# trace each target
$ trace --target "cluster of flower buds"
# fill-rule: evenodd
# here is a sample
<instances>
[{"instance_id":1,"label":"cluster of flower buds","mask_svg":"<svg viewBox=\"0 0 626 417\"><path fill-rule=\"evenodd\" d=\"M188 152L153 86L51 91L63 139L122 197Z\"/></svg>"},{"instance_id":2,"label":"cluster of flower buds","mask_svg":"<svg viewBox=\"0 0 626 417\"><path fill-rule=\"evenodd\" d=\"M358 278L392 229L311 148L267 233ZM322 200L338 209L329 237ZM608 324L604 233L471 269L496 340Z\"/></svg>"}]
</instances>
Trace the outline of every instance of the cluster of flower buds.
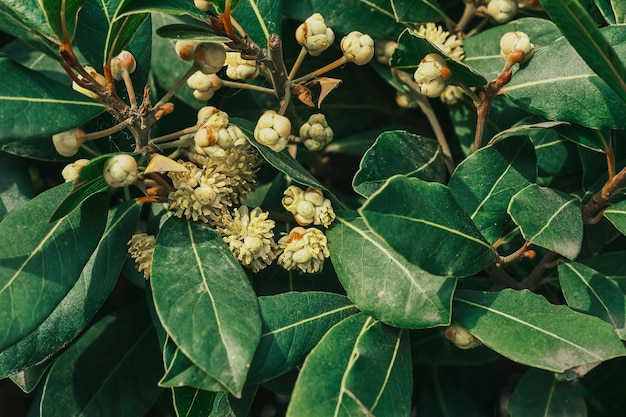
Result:
<instances>
[{"instance_id":1,"label":"cluster of flower buds","mask_svg":"<svg viewBox=\"0 0 626 417\"><path fill-rule=\"evenodd\" d=\"M307 122L302 125L299 131L300 140L303 142L306 148L312 151L318 151L324 148L327 144L331 142L333 138L333 131L329 126L323 114L319 113L310 116Z\"/></svg>"},{"instance_id":2,"label":"cluster of flower buds","mask_svg":"<svg viewBox=\"0 0 626 417\"><path fill-rule=\"evenodd\" d=\"M139 233L133 235L128 243L129 247L128 251L130 255L135 261L136 267L138 271L143 273L145 279L149 279L151 274L152 260L154 250L156 242L155 236L144 233Z\"/></svg>"},{"instance_id":3,"label":"cluster of flower buds","mask_svg":"<svg viewBox=\"0 0 626 417\"><path fill-rule=\"evenodd\" d=\"M516 63L522 64L528 61L534 53L534 45L530 42L530 38L526 33L518 31L513 32L508 32L503 35L500 40L501 56L505 61L507 69Z\"/></svg>"},{"instance_id":4,"label":"cluster of flower buds","mask_svg":"<svg viewBox=\"0 0 626 417\"><path fill-rule=\"evenodd\" d=\"M242 58L240 52L228 52L226 58L225 64L227 65L226 74L230 79L237 80L248 80L256 78L259 74L260 70L256 60L247 60Z\"/></svg>"},{"instance_id":5,"label":"cluster of flower buds","mask_svg":"<svg viewBox=\"0 0 626 417\"><path fill-rule=\"evenodd\" d=\"M431 98L439 97L447 86L452 73L448 67L444 58L440 55L433 53L427 55L423 58L414 74L414 78L416 82L420 87L421 93Z\"/></svg>"},{"instance_id":6,"label":"cluster of flower buds","mask_svg":"<svg viewBox=\"0 0 626 417\"><path fill-rule=\"evenodd\" d=\"M69 164L64 167L61 173L66 183L67 182L73 181L78 178L81 169L89 164L90 160L86 159L79 159L74 162Z\"/></svg>"},{"instance_id":7,"label":"cluster of flower buds","mask_svg":"<svg viewBox=\"0 0 626 417\"><path fill-rule=\"evenodd\" d=\"M99 84L105 88L107 84L106 78L101 74L97 72L94 68L90 66L83 67L91 77ZM72 87L74 90L94 99L99 100L100 96L94 92L82 87L74 81L72 83ZM82 80L84 77L77 73L77 77Z\"/></svg>"},{"instance_id":8,"label":"cluster of flower buds","mask_svg":"<svg viewBox=\"0 0 626 417\"><path fill-rule=\"evenodd\" d=\"M335 218L335 214L329 199L325 198L321 190L309 188L306 191L295 185L290 185L284 192L282 203L286 210L293 214L296 221L300 226L317 225L322 225L327 228Z\"/></svg>"},{"instance_id":9,"label":"cluster of flower buds","mask_svg":"<svg viewBox=\"0 0 626 417\"><path fill-rule=\"evenodd\" d=\"M278 260L278 264L289 270L297 268L307 273L314 273L322 270L324 260L330 256L327 245L327 238L318 228L312 228L296 227L291 230L289 234L279 239L278 243L281 253Z\"/></svg>"},{"instance_id":10,"label":"cluster of flower buds","mask_svg":"<svg viewBox=\"0 0 626 417\"><path fill-rule=\"evenodd\" d=\"M138 175L136 159L128 154L119 154L110 158L105 162L103 174L105 180L109 186L117 188L127 186L135 183Z\"/></svg>"},{"instance_id":11,"label":"cluster of flower buds","mask_svg":"<svg viewBox=\"0 0 626 417\"><path fill-rule=\"evenodd\" d=\"M187 79L187 83L188 87L194 90L193 93L194 97L199 100L204 101L211 99L216 91L222 87L221 79L215 74L206 74L201 71L197 71Z\"/></svg>"},{"instance_id":12,"label":"cluster of flower buds","mask_svg":"<svg viewBox=\"0 0 626 417\"><path fill-rule=\"evenodd\" d=\"M193 59L200 71L206 74L215 74L224 66L226 59L226 52L224 46L219 43L206 43L198 43L193 50Z\"/></svg>"},{"instance_id":13,"label":"cluster of flower buds","mask_svg":"<svg viewBox=\"0 0 626 417\"><path fill-rule=\"evenodd\" d=\"M291 123L287 117L283 116L272 110L266 110L261 116L258 121L254 130L254 138L261 144L268 147L276 152L281 152L287 146L289 136L291 132Z\"/></svg>"},{"instance_id":14,"label":"cluster of flower buds","mask_svg":"<svg viewBox=\"0 0 626 417\"><path fill-rule=\"evenodd\" d=\"M212 106L204 106L198 112L197 122L198 130L194 136L195 148L195 152L200 155L219 157L223 157L226 149L243 145L248 143L248 139L241 129L235 125L229 123L229 118L228 114Z\"/></svg>"},{"instance_id":15,"label":"cluster of flower buds","mask_svg":"<svg viewBox=\"0 0 626 417\"><path fill-rule=\"evenodd\" d=\"M268 218L269 213L263 211L258 207L251 210L243 204L240 208L235 208L233 214L227 213L222 218L221 225L217 227L217 231L222 235L224 241L228 244L231 251L237 260L243 265L250 268L254 273L271 264L276 257L276 244L273 239L275 222Z\"/></svg>"},{"instance_id":16,"label":"cluster of flower buds","mask_svg":"<svg viewBox=\"0 0 626 417\"><path fill-rule=\"evenodd\" d=\"M342 39L340 46L344 56L347 60L361 66L367 64L374 57L374 41L370 36L357 31L351 32Z\"/></svg>"},{"instance_id":17,"label":"cluster of flower buds","mask_svg":"<svg viewBox=\"0 0 626 417\"><path fill-rule=\"evenodd\" d=\"M486 12L492 19L498 23L505 23L511 20L517 14L518 10L518 2L515 0L490 0L486 8Z\"/></svg>"},{"instance_id":18,"label":"cluster of flower buds","mask_svg":"<svg viewBox=\"0 0 626 417\"><path fill-rule=\"evenodd\" d=\"M134 57L130 52L124 50L115 57L111 59L110 67L112 75L115 80L121 80L124 78L124 74L129 74L133 73L136 69L136 61Z\"/></svg>"},{"instance_id":19,"label":"cluster of flower buds","mask_svg":"<svg viewBox=\"0 0 626 417\"><path fill-rule=\"evenodd\" d=\"M84 142L85 138L85 132L79 128L75 128L53 135L52 138L53 144L57 152L62 156L69 157L74 156L78 151L80 147Z\"/></svg>"},{"instance_id":20,"label":"cluster of flower buds","mask_svg":"<svg viewBox=\"0 0 626 417\"><path fill-rule=\"evenodd\" d=\"M317 12L306 19L297 29L295 35L297 41L301 46L307 50L310 55L317 56L330 47L334 41L335 37L334 33L331 29L327 27L322 16Z\"/></svg>"}]
</instances>

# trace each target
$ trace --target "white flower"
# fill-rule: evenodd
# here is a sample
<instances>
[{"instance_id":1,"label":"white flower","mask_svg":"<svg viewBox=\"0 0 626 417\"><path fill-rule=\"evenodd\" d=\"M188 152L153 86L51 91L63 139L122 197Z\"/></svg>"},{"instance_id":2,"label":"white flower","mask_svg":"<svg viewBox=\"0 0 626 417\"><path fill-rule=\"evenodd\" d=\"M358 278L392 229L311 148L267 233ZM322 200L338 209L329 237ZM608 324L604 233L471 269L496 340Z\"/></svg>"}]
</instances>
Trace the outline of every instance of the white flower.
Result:
<instances>
[{"instance_id":1,"label":"white flower","mask_svg":"<svg viewBox=\"0 0 626 417\"><path fill-rule=\"evenodd\" d=\"M115 57L111 59L110 67L113 78L117 80L122 80L124 72L130 74L134 72L136 68L136 61L133 55L128 51L124 50Z\"/></svg>"},{"instance_id":2,"label":"white flower","mask_svg":"<svg viewBox=\"0 0 626 417\"><path fill-rule=\"evenodd\" d=\"M151 272L152 259L156 240L155 236L143 233L133 235L128 243L129 247L128 251L130 255L135 261L136 267L139 272L143 272L145 279L149 279Z\"/></svg>"},{"instance_id":3,"label":"white flower","mask_svg":"<svg viewBox=\"0 0 626 417\"><path fill-rule=\"evenodd\" d=\"M469 349L473 348L482 344L482 342L477 339L462 326L456 321L452 321L450 325L446 329L444 333L445 337L454 344L461 349Z\"/></svg>"},{"instance_id":4,"label":"white flower","mask_svg":"<svg viewBox=\"0 0 626 417\"><path fill-rule=\"evenodd\" d=\"M314 273L322 270L324 260L330 256L328 249L326 236L318 229L314 228L309 228L297 227L292 229L288 235L281 238L278 242L279 248L282 252L279 257L278 264L289 270L297 268L307 273Z\"/></svg>"},{"instance_id":5,"label":"white flower","mask_svg":"<svg viewBox=\"0 0 626 417\"><path fill-rule=\"evenodd\" d=\"M273 237L273 229L275 225L274 221L268 219L269 213L263 211L257 207L250 211L246 205L234 209L234 214L225 214L222 219L222 225L217 227L217 231L222 235L224 241L228 244L231 251L237 260L243 265L249 267L254 273L271 264L276 257L275 251L276 247Z\"/></svg>"},{"instance_id":6,"label":"white flower","mask_svg":"<svg viewBox=\"0 0 626 417\"><path fill-rule=\"evenodd\" d=\"M447 66L444 58L437 54L432 53L427 55L423 58L414 74L414 78L416 82L420 87L421 93L432 98L439 96L447 86L447 80L453 75Z\"/></svg>"},{"instance_id":7,"label":"white flower","mask_svg":"<svg viewBox=\"0 0 626 417\"><path fill-rule=\"evenodd\" d=\"M194 51L196 47L199 43L198 41L190 40L186 40L178 40L175 44L175 50L178 56L182 59L186 61L190 61L194 59Z\"/></svg>"},{"instance_id":8,"label":"white flower","mask_svg":"<svg viewBox=\"0 0 626 417\"><path fill-rule=\"evenodd\" d=\"M289 135L291 131L291 124L288 118L279 114L272 110L266 110L258 121L254 131L254 138L261 144L268 147L276 152L282 151L287 145Z\"/></svg>"},{"instance_id":9,"label":"white flower","mask_svg":"<svg viewBox=\"0 0 626 417\"><path fill-rule=\"evenodd\" d=\"M206 91L210 90L217 91L221 86L221 80L217 75L213 74L206 74L201 71L197 71L189 77L186 82L189 88L201 91Z\"/></svg>"},{"instance_id":10,"label":"white flower","mask_svg":"<svg viewBox=\"0 0 626 417\"><path fill-rule=\"evenodd\" d=\"M517 14L518 10L518 5L516 0L490 0L487 6L487 14L491 16L497 23L503 23L507 22L513 18Z\"/></svg>"},{"instance_id":11,"label":"white flower","mask_svg":"<svg viewBox=\"0 0 626 417\"><path fill-rule=\"evenodd\" d=\"M342 39L340 46L344 56L350 61L351 61L358 65L364 65L372 59L374 55L374 42L370 36L357 31L351 32Z\"/></svg>"},{"instance_id":12,"label":"white flower","mask_svg":"<svg viewBox=\"0 0 626 417\"><path fill-rule=\"evenodd\" d=\"M296 221L300 226L317 225L329 226L335 218L335 214L329 199L324 198L322 191L313 188L309 188L305 191L295 185L291 185L285 190L283 199L281 201L286 210L293 214Z\"/></svg>"},{"instance_id":13,"label":"white flower","mask_svg":"<svg viewBox=\"0 0 626 417\"><path fill-rule=\"evenodd\" d=\"M66 183L67 182L73 181L79 177L80 170L85 166L89 164L90 160L86 159L79 159L65 166L62 171L62 175Z\"/></svg>"},{"instance_id":14,"label":"white flower","mask_svg":"<svg viewBox=\"0 0 626 417\"><path fill-rule=\"evenodd\" d=\"M241 53L237 52L227 52L226 63L227 67L226 71L226 75L233 80L247 80L256 78L259 74L260 70L255 60L246 60L241 57Z\"/></svg>"},{"instance_id":15,"label":"white flower","mask_svg":"<svg viewBox=\"0 0 626 417\"><path fill-rule=\"evenodd\" d=\"M121 187L133 184L137 178L137 164L135 159L131 155L125 154L119 154L121 155L116 155L110 158L105 162L103 175L106 182L112 187Z\"/></svg>"},{"instance_id":16,"label":"white flower","mask_svg":"<svg viewBox=\"0 0 626 417\"><path fill-rule=\"evenodd\" d=\"M52 138L53 144L57 152L61 155L66 157L70 157L76 154L85 139L85 134L83 130L79 128L75 128L70 130L53 135Z\"/></svg>"},{"instance_id":17,"label":"white flower","mask_svg":"<svg viewBox=\"0 0 626 417\"><path fill-rule=\"evenodd\" d=\"M434 23L428 23L425 25L420 25L419 29L415 32L420 36L424 37L443 51L449 57L457 61L463 60L464 56L464 51L462 47L462 41L454 35L451 35L440 26L439 26Z\"/></svg>"},{"instance_id":18,"label":"white flower","mask_svg":"<svg viewBox=\"0 0 626 417\"><path fill-rule=\"evenodd\" d=\"M302 125L299 131L300 137L307 149L314 151L319 151L332 141L333 137L333 131L329 126L323 114L314 114L309 117L307 122Z\"/></svg>"},{"instance_id":19,"label":"white flower","mask_svg":"<svg viewBox=\"0 0 626 417\"><path fill-rule=\"evenodd\" d=\"M306 19L297 29L295 35L297 42L302 46L313 56L317 56L333 44L335 37L334 33L331 29L327 27L321 14L315 13Z\"/></svg>"},{"instance_id":20,"label":"white flower","mask_svg":"<svg viewBox=\"0 0 626 417\"><path fill-rule=\"evenodd\" d=\"M529 37L526 33L518 31L504 33L500 40L501 57L511 65L518 62L522 64L528 61L534 53L534 44L531 43Z\"/></svg>"},{"instance_id":21,"label":"white flower","mask_svg":"<svg viewBox=\"0 0 626 417\"><path fill-rule=\"evenodd\" d=\"M199 43L194 50L194 61L199 67L200 71L206 74L213 74L219 71L224 65L226 58L226 52L224 46L218 43Z\"/></svg>"}]
</instances>

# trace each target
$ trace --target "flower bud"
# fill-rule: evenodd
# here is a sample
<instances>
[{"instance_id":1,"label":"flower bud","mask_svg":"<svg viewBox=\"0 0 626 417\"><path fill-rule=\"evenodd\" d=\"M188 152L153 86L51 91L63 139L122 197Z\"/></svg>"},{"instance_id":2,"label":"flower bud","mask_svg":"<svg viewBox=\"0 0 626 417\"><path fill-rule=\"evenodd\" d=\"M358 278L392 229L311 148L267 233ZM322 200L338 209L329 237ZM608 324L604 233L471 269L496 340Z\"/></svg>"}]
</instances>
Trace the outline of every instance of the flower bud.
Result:
<instances>
[{"instance_id":1,"label":"flower bud","mask_svg":"<svg viewBox=\"0 0 626 417\"><path fill-rule=\"evenodd\" d=\"M178 56L182 59L186 61L190 61L194 59L194 51L196 47L199 43L198 41L190 40L178 40L175 44L175 50Z\"/></svg>"},{"instance_id":2,"label":"flower bud","mask_svg":"<svg viewBox=\"0 0 626 417\"><path fill-rule=\"evenodd\" d=\"M199 67L200 71L206 74L213 74L219 71L224 65L226 58L226 52L224 47L222 44L214 43L201 43L194 49L194 61Z\"/></svg>"},{"instance_id":3,"label":"flower bud","mask_svg":"<svg viewBox=\"0 0 626 417\"><path fill-rule=\"evenodd\" d=\"M194 97L195 98L200 101L207 101L213 97L215 93L214 90L210 90L202 91L196 89L192 93Z\"/></svg>"},{"instance_id":4,"label":"flower bud","mask_svg":"<svg viewBox=\"0 0 626 417\"><path fill-rule=\"evenodd\" d=\"M79 128L75 128L70 130L53 135L52 138L53 144L57 152L61 155L66 157L70 157L76 154L85 139L85 134L83 130Z\"/></svg>"},{"instance_id":5,"label":"flower bud","mask_svg":"<svg viewBox=\"0 0 626 417\"><path fill-rule=\"evenodd\" d=\"M103 175L106 182L112 187L121 187L133 184L137 178L137 165L135 160L131 155L125 154L120 154L110 158L105 162Z\"/></svg>"},{"instance_id":6,"label":"flower bud","mask_svg":"<svg viewBox=\"0 0 626 417\"><path fill-rule=\"evenodd\" d=\"M106 87L107 83L106 78L101 74L96 71L93 67L89 66L85 66L84 68L95 81L102 86ZM99 100L100 96L94 92L82 87L74 81L72 83L72 88L76 91L89 97ZM77 73L78 78L82 80L84 77Z\"/></svg>"},{"instance_id":7,"label":"flower bud","mask_svg":"<svg viewBox=\"0 0 626 417\"><path fill-rule=\"evenodd\" d=\"M518 5L516 0L490 0L487 6L487 14L491 16L497 23L505 23L509 21L517 14L518 10Z\"/></svg>"},{"instance_id":8,"label":"flower bud","mask_svg":"<svg viewBox=\"0 0 626 417\"><path fill-rule=\"evenodd\" d=\"M288 118L279 114L272 110L267 110L259 119L254 131L254 137L262 145L267 146L275 152L280 152L287 146L288 138L291 131L291 124Z\"/></svg>"},{"instance_id":9,"label":"flower bud","mask_svg":"<svg viewBox=\"0 0 626 417\"><path fill-rule=\"evenodd\" d=\"M227 67L226 71L226 75L233 80L247 80L256 78L259 74L259 68L255 60L244 60L239 52L227 52L226 63Z\"/></svg>"},{"instance_id":10,"label":"flower bud","mask_svg":"<svg viewBox=\"0 0 626 417\"><path fill-rule=\"evenodd\" d=\"M286 210L293 214L296 221L300 226L317 225L322 225L325 227L329 227L336 217L330 201L324 197L322 191L317 189L309 188L305 191L295 185L291 185L285 190L283 199L281 201Z\"/></svg>"},{"instance_id":11,"label":"flower bud","mask_svg":"<svg viewBox=\"0 0 626 417\"><path fill-rule=\"evenodd\" d=\"M427 55L423 58L414 74L414 78L416 82L420 87L421 92L428 97L433 98L439 96L447 86L447 80L453 75L447 66L444 58L438 54L432 53Z\"/></svg>"},{"instance_id":12,"label":"flower bud","mask_svg":"<svg viewBox=\"0 0 626 417\"><path fill-rule=\"evenodd\" d=\"M385 65L389 65L392 56L395 51L398 47L398 43L394 41L386 40L376 41L375 48L375 52L376 58L378 62Z\"/></svg>"},{"instance_id":13,"label":"flower bud","mask_svg":"<svg viewBox=\"0 0 626 417\"><path fill-rule=\"evenodd\" d=\"M357 31L351 32L342 39L340 46L343 53L346 58L358 65L364 65L372 59L374 55L374 41L370 36Z\"/></svg>"},{"instance_id":14,"label":"flower bud","mask_svg":"<svg viewBox=\"0 0 626 417\"><path fill-rule=\"evenodd\" d=\"M204 106L198 111L197 116L197 122L196 126L199 127L207 123L215 128L219 129L227 126L229 122L229 118L228 114L224 112L213 106Z\"/></svg>"},{"instance_id":15,"label":"flower bud","mask_svg":"<svg viewBox=\"0 0 626 417\"><path fill-rule=\"evenodd\" d=\"M111 59L111 71L112 75L115 80L122 80L124 72L130 73L129 74L134 72L136 68L136 61L134 57L129 51L123 50L119 55Z\"/></svg>"},{"instance_id":16,"label":"flower bud","mask_svg":"<svg viewBox=\"0 0 626 417\"><path fill-rule=\"evenodd\" d=\"M482 343L471 334L462 326L457 322L453 321L446 329L444 333L445 337L454 344L461 349L469 349L473 348L482 344Z\"/></svg>"},{"instance_id":17,"label":"flower bud","mask_svg":"<svg viewBox=\"0 0 626 417\"><path fill-rule=\"evenodd\" d=\"M508 32L503 35L500 40L501 56L504 60L510 64L518 63L522 64L528 61L534 53L534 46L530 41L529 37L526 33L518 31L513 32Z\"/></svg>"},{"instance_id":18,"label":"flower bud","mask_svg":"<svg viewBox=\"0 0 626 417\"><path fill-rule=\"evenodd\" d=\"M314 114L309 117L307 122L301 126L299 133L300 137L307 149L314 151L318 151L324 148L327 144L331 142L333 138L333 131L329 126L323 114Z\"/></svg>"},{"instance_id":19,"label":"flower bud","mask_svg":"<svg viewBox=\"0 0 626 417\"><path fill-rule=\"evenodd\" d=\"M297 268L308 273L314 273L322 270L324 259L330 256L328 249L326 236L318 229L312 228L295 227L290 231L289 235L282 237L278 242L279 248L282 252L278 260L279 265L283 266L285 269L290 270Z\"/></svg>"},{"instance_id":20,"label":"flower bud","mask_svg":"<svg viewBox=\"0 0 626 417\"><path fill-rule=\"evenodd\" d=\"M86 159L79 159L74 162L67 165L63 168L62 173L63 179L67 182L73 181L78 178L81 169L89 164L90 160Z\"/></svg>"},{"instance_id":21,"label":"flower bud","mask_svg":"<svg viewBox=\"0 0 626 417\"><path fill-rule=\"evenodd\" d=\"M297 42L302 46L313 56L317 56L333 44L335 37L334 33L331 29L327 27L321 14L315 13L306 19L297 29L295 35Z\"/></svg>"},{"instance_id":22,"label":"flower bud","mask_svg":"<svg viewBox=\"0 0 626 417\"><path fill-rule=\"evenodd\" d=\"M221 87L221 80L217 75L213 74L206 74L200 71L197 71L188 78L186 83L189 88L194 89L201 91L206 91L210 90L215 91Z\"/></svg>"},{"instance_id":23,"label":"flower bud","mask_svg":"<svg viewBox=\"0 0 626 417\"><path fill-rule=\"evenodd\" d=\"M414 108L418 107L419 103L418 102L414 97L407 93L398 91L396 94L396 103L399 107L406 108Z\"/></svg>"},{"instance_id":24,"label":"flower bud","mask_svg":"<svg viewBox=\"0 0 626 417\"><path fill-rule=\"evenodd\" d=\"M202 11L207 11L210 9L212 2L205 0L194 0L194 3L195 7Z\"/></svg>"},{"instance_id":25,"label":"flower bud","mask_svg":"<svg viewBox=\"0 0 626 417\"><path fill-rule=\"evenodd\" d=\"M445 89L440 96L440 100L444 103L448 105L453 105L458 104L460 100L464 98L465 93L461 87L453 85L448 85Z\"/></svg>"}]
</instances>

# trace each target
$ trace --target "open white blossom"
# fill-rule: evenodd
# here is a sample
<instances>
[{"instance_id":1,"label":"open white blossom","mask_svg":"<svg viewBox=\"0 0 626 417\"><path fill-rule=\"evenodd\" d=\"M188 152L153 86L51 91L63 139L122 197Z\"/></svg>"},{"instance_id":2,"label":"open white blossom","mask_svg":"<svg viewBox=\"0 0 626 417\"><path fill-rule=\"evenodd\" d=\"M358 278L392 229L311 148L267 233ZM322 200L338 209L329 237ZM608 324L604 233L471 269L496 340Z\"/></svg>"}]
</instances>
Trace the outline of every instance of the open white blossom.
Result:
<instances>
[{"instance_id":1,"label":"open white blossom","mask_svg":"<svg viewBox=\"0 0 626 417\"><path fill-rule=\"evenodd\" d=\"M278 259L278 264L289 270L297 268L307 273L322 271L324 260L330 256L328 249L326 236L318 229L312 228L294 227L289 234L279 239L278 243L281 253Z\"/></svg>"},{"instance_id":2,"label":"open white blossom","mask_svg":"<svg viewBox=\"0 0 626 417\"><path fill-rule=\"evenodd\" d=\"M421 25L416 32L420 36L424 37L441 49L449 57L457 61L462 61L464 57L464 51L462 47L462 41L454 35L452 35L441 27L433 23L428 23L425 25Z\"/></svg>"}]
</instances>

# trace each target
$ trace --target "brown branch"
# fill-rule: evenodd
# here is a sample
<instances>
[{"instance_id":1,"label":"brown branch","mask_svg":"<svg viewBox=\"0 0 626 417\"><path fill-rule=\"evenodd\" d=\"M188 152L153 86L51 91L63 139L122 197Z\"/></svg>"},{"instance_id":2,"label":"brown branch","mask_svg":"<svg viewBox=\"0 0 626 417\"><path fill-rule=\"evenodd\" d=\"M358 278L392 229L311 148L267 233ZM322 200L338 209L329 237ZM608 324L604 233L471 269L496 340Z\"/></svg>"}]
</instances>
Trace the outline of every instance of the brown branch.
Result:
<instances>
[{"instance_id":1,"label":"brown branch","mask_svg":"<svg viewBox=\"0 0 626 417\"><path fill-rule=\"evenodd\" d=\"M512 74L511 70L504 70L498 77L497 79L489 82L486 91L480 94L480 101L477 105L477 123L473 147L473 152L475 152L482 147L482 143L483 139L485 126L491 109L496 96L500 93L501 88L510 81Z\"/></svg>"}]
</instances>

